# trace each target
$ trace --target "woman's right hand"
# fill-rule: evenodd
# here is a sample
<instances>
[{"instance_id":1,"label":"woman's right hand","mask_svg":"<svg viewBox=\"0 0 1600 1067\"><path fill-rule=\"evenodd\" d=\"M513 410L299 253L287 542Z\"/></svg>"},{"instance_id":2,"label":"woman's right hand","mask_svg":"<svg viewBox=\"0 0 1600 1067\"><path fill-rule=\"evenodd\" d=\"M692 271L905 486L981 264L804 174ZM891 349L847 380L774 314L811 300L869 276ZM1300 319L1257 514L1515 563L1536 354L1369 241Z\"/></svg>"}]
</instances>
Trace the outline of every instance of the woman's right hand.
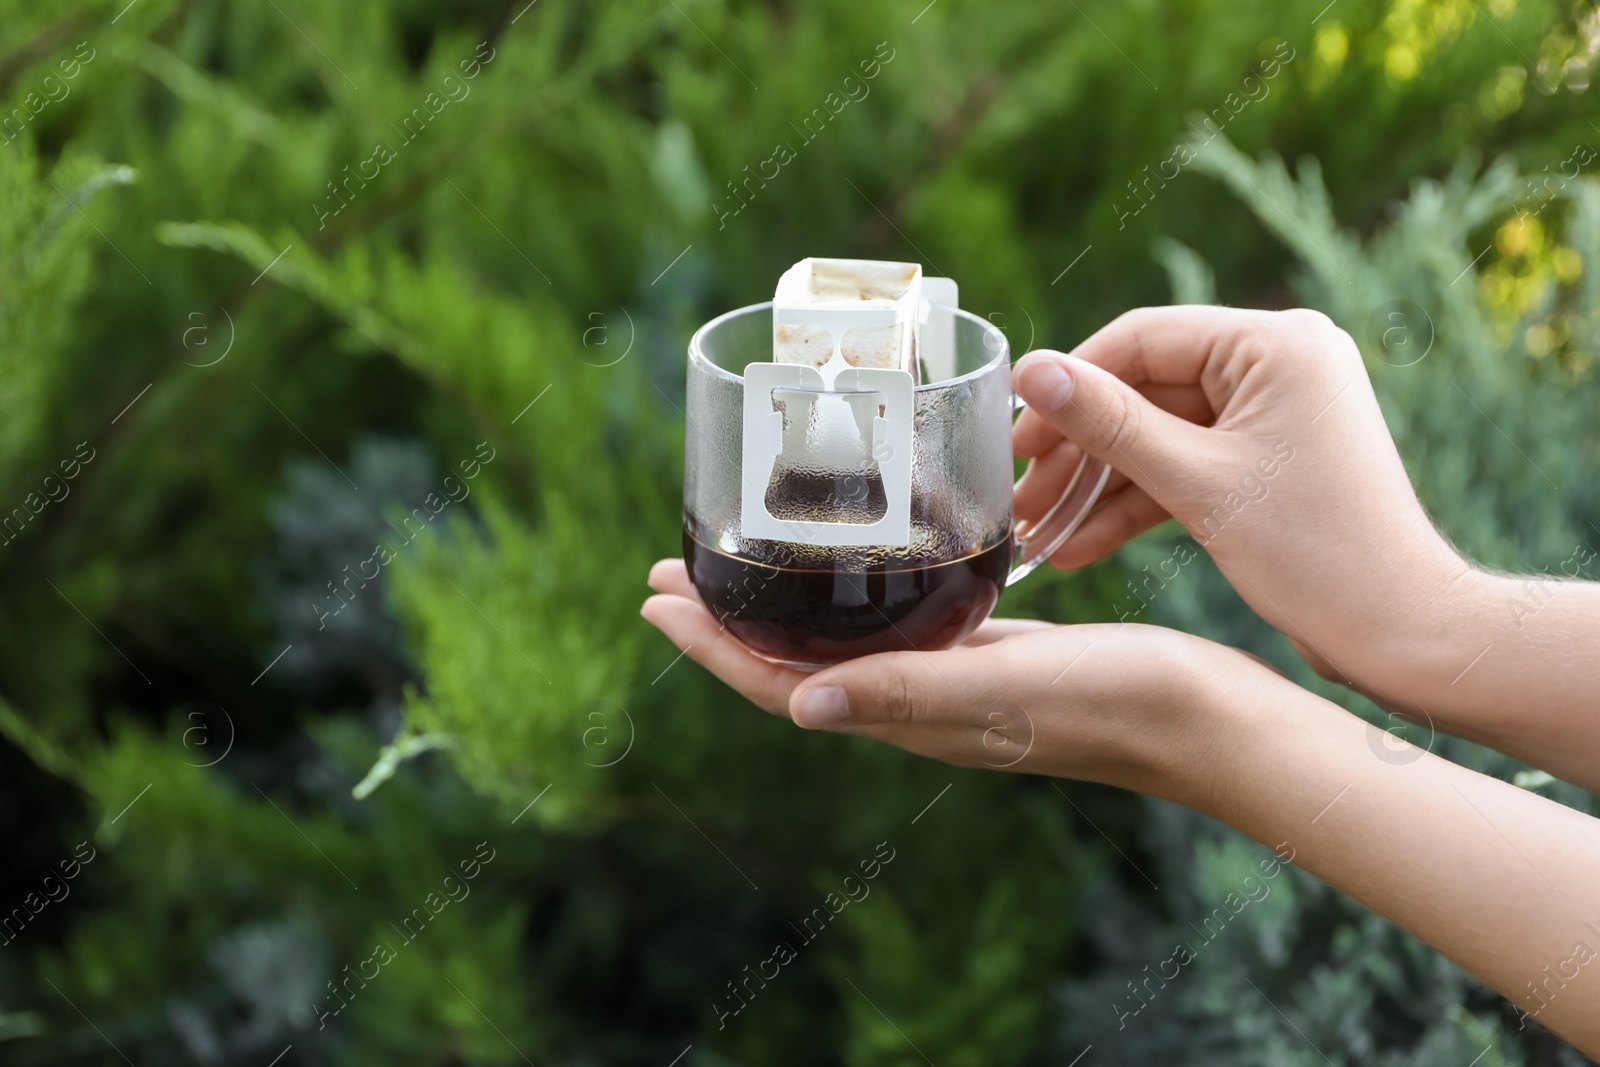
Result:
<instances>
[{"instance_id":1,"label":"woman's right hand","mask_svg":"<svg viewBox=\"0 0 1600 1067\"><path fill-rule=\"evenodd\" d=\"M1429 702L1476 651L1458 621L1480 596L1480 577L1433 528L1398 457L1355 342L1322 314L1311 311L1264 312L1205 306L1142 309L1122 315L1067 355L1051 351L1030 352L1014 368L1014 386L1029 406L1013 431L1014 450L1032 461L1015 492L1017 518L1036 519L1054 502L1085 450L1115 468L1101 506L1051 560L1059 567L1083 567L1171 515L1205 548L1242 597L1324 676L1349 683L1400 709ZM1176 564L1135 580L1143 600L1176 574Z\"/></svg>"}]
</instances>

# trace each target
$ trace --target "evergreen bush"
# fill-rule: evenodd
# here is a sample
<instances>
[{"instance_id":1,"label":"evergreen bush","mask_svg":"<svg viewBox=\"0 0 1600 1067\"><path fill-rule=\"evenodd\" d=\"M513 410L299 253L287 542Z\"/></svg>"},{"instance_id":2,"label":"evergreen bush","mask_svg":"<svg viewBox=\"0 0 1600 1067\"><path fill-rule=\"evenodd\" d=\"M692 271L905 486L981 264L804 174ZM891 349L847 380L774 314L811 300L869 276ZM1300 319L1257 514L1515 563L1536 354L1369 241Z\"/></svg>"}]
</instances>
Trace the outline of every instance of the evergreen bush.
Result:
<instances>
[{"instance_id":1,"label":"evergreen bush","mask_svg":"<svg viewBox=\"0 0 1600 1067\"><path fill-rule=\"evenodd\" d=\"M1134 1016L1127 990L1269 853L1188 812L1094 786L958 770L759 716L638 619L648 563L678 550L684 343L710 314L766 298L781 269L810 253L913 259L960 281L965 304L1005 327L1015 348L1069 345L1125 307L1178 300L1322 308L1362 343L1390 424L1427 507L1462 548L1492 567L1551 569L1600 536L1593 373L1600 292L1600 188L1576 149L1600 144L1586 89L1600 28L1591 2L1424 0L1090 2L1048 7L735 2L247 4L229 0L0 0L0 667L0 812L8 855L0 885L0 1056L7 1064L866 1064L1579 1063L1558 1041L1518 1030L1507 1004L1380 919L1289 868ZM1314 678L1201 558L1148 607L1148 618L1252 649L1386 730L1393 724L1368 704ZM1131 577L1179 541L1168 526L1086 571L1035 578L1002 609L1067 622L1109 619ZM1594 812L1592 797L1473 745L1434 737L1435 751ZM891 853L863 897L814 934L794 927L880 848ZM800 943L776 980L742 984L783 941ZM1180 144L1194 155L1175 178L1158 178Z\"/></svg>"}]
</instances>

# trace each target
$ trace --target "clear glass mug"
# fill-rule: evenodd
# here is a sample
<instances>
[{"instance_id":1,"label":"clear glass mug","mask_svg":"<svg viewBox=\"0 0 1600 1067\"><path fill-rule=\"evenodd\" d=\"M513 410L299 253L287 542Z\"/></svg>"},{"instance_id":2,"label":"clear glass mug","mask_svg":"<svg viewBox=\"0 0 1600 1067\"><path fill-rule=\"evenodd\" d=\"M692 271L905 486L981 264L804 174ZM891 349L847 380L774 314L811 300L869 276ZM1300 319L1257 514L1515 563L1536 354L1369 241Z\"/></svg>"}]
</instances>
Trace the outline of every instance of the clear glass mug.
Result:
<instances>
[{"instance_id":1,"label":"clear glass mug","mask_svg":"<svg viewBox=\"0 0 1600 1067\"><path fill-rule=\"evenodd\" d=\"M903 547L819 545L799 535L793 540L747 538L742 534L744 373L747 364L772 360L771 302L731 311L703 325L689 342L683 545L688 572L704 603L729 632L764 660L809 671L859 656L893 650L936 651L956 646L990 615L1003 587L1019 580L1056 552L1088 515L1110 475L1105 464L1085 456L1056 505L1040 520L1019 528L1013 523L1011 425L1021 402L1011 389L1009 343L997 326L967 311L954 311L954 374L914 388L909 544ZM884 494L876 463L865 454L846 463L835 458L798 467L778 464L763 497L774 519L870 522L884 513ZM802 421L792 416L848 394L796 389L774 391L775 409L785 411L785 436Z\"/></svg>"}]
</instances>

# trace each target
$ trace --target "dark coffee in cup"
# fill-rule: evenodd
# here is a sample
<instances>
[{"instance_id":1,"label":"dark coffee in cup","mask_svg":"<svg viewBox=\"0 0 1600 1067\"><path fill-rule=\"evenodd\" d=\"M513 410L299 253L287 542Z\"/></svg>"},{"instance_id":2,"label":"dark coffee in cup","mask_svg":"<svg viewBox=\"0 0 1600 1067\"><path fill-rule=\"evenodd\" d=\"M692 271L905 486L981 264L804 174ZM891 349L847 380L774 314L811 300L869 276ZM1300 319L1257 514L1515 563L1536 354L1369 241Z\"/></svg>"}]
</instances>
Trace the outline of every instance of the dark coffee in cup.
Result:
<instances>
[{"instance_id":1,"label":"dark coffee in cup","mask_svg":"<svg viewBox=\"0 0 1600 1067\"><path fill-rule=\"evenodd\" d=\"M709 611L736 637L766 659L814 668L877 652L948 649L966 638L992 612L1011 565L1011 541L1007 535L986 546L939 545L893 553L753 542L740 555L702 542L709 533L693 516L687 516L683 539L685 561L692 581ZM800 487L791 499L813 496L817 487ZM862 506L871 509L874 493L862 495Z\"/></svg>"}]
</instances>

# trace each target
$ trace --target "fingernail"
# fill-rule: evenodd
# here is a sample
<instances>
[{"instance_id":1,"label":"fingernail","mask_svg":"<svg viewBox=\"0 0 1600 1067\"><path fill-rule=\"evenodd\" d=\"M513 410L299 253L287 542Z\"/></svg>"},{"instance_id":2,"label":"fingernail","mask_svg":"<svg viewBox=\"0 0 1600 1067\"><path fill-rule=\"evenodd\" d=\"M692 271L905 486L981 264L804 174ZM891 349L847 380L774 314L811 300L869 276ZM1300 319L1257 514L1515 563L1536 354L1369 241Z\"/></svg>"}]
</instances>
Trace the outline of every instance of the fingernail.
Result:
<instances>
[{"instance_id":1,"label":"fingernail","mask_svg":"<svg viewBox=\"0 0 1600 1067\"><path fill-rule=\"evenodd\" d=\"M1070 399L1074 383L1071 375L1059 360L1046 357L1027 362L1019 372L1016 383L1016 390L1030 406L1045 412L1054 412L1066 406Z\"/></svg>"},{"instance_id":2,"label":"fingernail","mask_svg":"<svg viewBox=\"0 0 1600 1067\"><path fill-rule=\"evenodd\" d=\"M798 695L791 708L791 717L797 725L807 728L820 728L838 724L849 718L848 699L844 689L834 686L819 686L807 690Z\"/></svg>"}]
</instances>

